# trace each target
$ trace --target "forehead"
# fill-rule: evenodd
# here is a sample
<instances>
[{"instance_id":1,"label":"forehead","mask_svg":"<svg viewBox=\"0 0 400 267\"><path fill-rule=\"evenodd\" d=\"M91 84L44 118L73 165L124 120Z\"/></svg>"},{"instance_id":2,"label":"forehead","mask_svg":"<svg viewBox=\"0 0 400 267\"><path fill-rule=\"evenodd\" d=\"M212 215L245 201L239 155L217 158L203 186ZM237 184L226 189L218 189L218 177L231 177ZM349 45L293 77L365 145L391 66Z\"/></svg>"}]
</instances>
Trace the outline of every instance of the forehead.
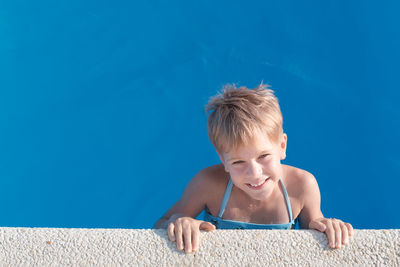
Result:
<instances>
[{"instance_id":1,"label":"forehead","mask_svg":"<svg viewBox=\"0 0 400 267\"><path fill-rule=\"evenodd\" d=\"M270 139L267 134L258 134L258 133L245 144L240 145L235 149L233 149L227 152L223 153L225 160L229 160L237 158L241 158L252 157L264 152L270 152L276 148L277 144Z\"/></svg>"}]
</instances>

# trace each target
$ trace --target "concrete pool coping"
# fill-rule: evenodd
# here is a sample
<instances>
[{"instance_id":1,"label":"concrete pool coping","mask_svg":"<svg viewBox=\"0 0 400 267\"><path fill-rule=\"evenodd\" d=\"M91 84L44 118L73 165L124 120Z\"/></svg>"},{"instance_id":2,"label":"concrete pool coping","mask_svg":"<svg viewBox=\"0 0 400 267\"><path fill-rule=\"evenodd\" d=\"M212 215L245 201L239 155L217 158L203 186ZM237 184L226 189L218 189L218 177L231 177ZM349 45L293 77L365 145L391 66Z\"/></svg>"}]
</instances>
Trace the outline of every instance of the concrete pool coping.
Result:
<instances>
[{"instance_id":1,"label":"concrete pool coping","mask_svg":"<svg viewBox=\"0 0 400 267\"><path fill-rule=\"evenodd\" d=\"M202 232L200 249L192 254L186 254L176 249L175 244L168 240L166 231L161 229L94 229L72 228L16 228L0 227L0 265L27 265L46 266L51 265L74 266L102 265L113 266L117 265L144 266L263 266L267 265L284 266L298 265L303 266L367 266L400 266L400 229L388 230L356 230L348 245L338 249L330 249L325 234L310 230L218 230L211 232Z\"/></svg>"}]
</instances>

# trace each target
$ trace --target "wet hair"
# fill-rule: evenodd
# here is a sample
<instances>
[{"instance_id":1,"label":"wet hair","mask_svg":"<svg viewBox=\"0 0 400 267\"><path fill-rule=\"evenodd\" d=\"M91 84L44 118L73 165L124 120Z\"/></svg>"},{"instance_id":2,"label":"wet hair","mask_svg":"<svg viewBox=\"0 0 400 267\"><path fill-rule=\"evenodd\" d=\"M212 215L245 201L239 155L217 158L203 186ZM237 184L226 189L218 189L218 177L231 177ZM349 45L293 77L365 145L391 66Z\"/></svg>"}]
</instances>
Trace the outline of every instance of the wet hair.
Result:
<instances>
[{"instance_id":1,"label":"wet hair","mask_svg":"<svg viewBox=\"0 0 400 267\"><path fill-rule=\"evenodd\" d=\"M249 89L243 86L238 88L234 85L228 84L223 87L222 92L215 96L211 97L205 109L209 115L207 125L208 136L218 153L223 153L235 150L241 146L246 144L253 138L256 133L266 133L272 142L278 142L280 136L283 131L282 125L283 119L278 100L268 85L262 83L254 89Z\"/></svg>"}]
</instances>

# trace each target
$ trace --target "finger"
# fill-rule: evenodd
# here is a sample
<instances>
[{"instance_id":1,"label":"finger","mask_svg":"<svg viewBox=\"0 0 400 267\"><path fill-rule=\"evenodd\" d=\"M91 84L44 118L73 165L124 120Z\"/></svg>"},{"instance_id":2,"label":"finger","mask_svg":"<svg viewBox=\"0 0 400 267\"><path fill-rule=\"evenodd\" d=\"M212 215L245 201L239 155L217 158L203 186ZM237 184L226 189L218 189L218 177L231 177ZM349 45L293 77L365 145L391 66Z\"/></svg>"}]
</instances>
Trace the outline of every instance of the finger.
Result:
<instances>
[{"instance_id":1,"label":"finger","mask_svg":"<svg viewBox=\"0 0 400 267\"><path fill-rule=\"evenodd\" d=\"M347 223L345 223L346 226L348 230L350 236L353 236L354 234L354 230L351 224Z\"/></svg>"},{"instance_id":2,"label":"finger","mask_svg":"<svg viewBox=\"0 0 400 267\"><path fill-rule=\"evenodd\" d=\"M179 223L178 222L175 226L175 234L177 249L179 250L183 250L184 246L183 248L182 229L182 225Z\"/></svg>"},{"instance_id":3,"label":"finger","mask_svg":"<svg viewBox=\"0 0 400 267\"><path fill-rule=\"evenodd\" d=\"M197 228L193 229L192 236L192 248L193 252L198 250L200 242L200 233L199 229L195 229Z\"/></svg>"},{"instance_id":4,"label":"finger","mask_svg":"<svg viewBox=\"0 0 400 267\"><path fill-rule=\"evenodd\" d=\"M342 221L336 220L335 219L332 223L334 231L335 231L335 243L334 243L336 248L340 248L341 247L342 237L342 230L341 232L340 222Z\"/></svg>"},{"instance_id":5,"label":"finger","mask_svg":"<svg viewBox=\"0 0 400 267\"><path fill-rule=\"evenodd\" d=\"M191 225L185 225L183 226L184 240L185 252L187 253L191 253L192 249L192 241L191 243L192 237L192 230L190 226Z\"/></svg>"},{"instance_id":6,"label":"finger","mask_svg":"<svg viewBox=\"0 0 400 267\"><path fill-rule=\"evenodd\" d=\"M175 242L175 234L174 232L175 226L173 222L171 222L168 227L168 230L167 230L170 241Z\"/></svg>"},{"instance_id":7,"label":"finger","mask_svg":"<svg viewBox=\"0 0 400 267\"><path fill-rule=\"evenodd\" d=\"M329 246L332 248L336 247L335 246L335 233L331 220L327 220L326 223L326 230L325 232L328 238Z\"/></svg>"},{"instance_id":8,"label":"finger","mask_svg":"<svg viewBox=\"0 0 400 267\"><path fill-rule=\"evenodd\" d=\"M325 232L326 230L326 225L321 222L317 221L311 221L309 225L310 230L311 229L314 229L319 231L321 232Z\"/></svg>"},{"instance_id":9,"label":"finger","mask_svg":"<svg viewBox=\"0 0 400 267\"><path fill-rule=\"evenodd\" d=\"M342 232L342 244L346 245L348 244L348 240L349 232L345 224L343 223L340 224L340 225Z\"/></svg>"},{"instance_id":10,"label":"finger","mask_svg":"<svg viewBox=\"0 0 400 267\"><path fill-rule=\"evenodd\" d=\"M199 230L211 231L216 229L215 225L211 224L212 223L206 222L205 221L201 223L199 228L201 229Z\"/></svg>"}]
</instances>

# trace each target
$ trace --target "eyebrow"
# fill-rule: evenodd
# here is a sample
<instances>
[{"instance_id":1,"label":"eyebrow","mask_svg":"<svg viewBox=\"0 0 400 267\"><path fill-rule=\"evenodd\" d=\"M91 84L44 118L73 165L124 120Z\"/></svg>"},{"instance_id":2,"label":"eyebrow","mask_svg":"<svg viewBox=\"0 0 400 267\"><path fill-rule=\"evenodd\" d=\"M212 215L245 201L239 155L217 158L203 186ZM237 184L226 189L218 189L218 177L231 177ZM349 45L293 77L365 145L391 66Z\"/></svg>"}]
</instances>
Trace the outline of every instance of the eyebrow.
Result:
<instances>
[{"instance_id":1,"label":"eyebrow","mask_svg":"<svg viewBox=\"0 0 400 267\"><path fill-rule=\"evenodd\" d=\"M267 154L271 153L270 150L263 150L263 151L256 153L259 155ZM228 159L228 161L237 161L242 159L238 157L233 157L235 158Z\"/></svg>"}]
</instances>

